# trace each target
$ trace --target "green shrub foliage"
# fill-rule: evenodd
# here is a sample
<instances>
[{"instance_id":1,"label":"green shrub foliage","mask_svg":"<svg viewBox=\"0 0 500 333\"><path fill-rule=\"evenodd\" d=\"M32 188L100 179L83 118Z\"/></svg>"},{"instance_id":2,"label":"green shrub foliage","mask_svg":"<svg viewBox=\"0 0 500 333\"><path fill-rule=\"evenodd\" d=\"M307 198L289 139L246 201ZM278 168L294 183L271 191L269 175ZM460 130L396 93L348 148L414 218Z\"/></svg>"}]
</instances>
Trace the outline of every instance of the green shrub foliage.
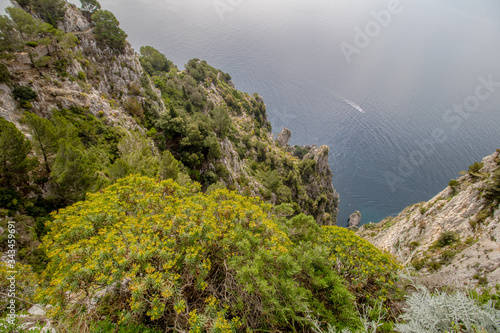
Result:
<instances>
[{"instance_id":1,"label":"green shrub foliage","mask_svg":"<svg viewBox=\"0 0 500 333\"><path fill-rule=\"evenodd\" d=\"M122 50L125 45L127 36L125 32L119 27L119 23L115 16L110 12L106 10L97 10L92 16L92 20L95 24L95 29L94 33L96 38L98 42L111 48L118 51Z\"/></svg>"},{"instance_id":2,"label":"green shrub foliage","mask_svg":"<svg viewBox=\"0 0 500 333\"><path fill-rule=\"evenodd\" d=\"M244 197L225 190L215 190L209 195L200 194L198 185L179 186L171 180L159 182L143 177L131 176L96 194L90 194L86 200L58 212L49 224L50 233L44 238L44 248L51 261L44 275L46 286L38 297L54 305L53 316L70 316L81 315L78 304L82 304L96 296L96 291L107 287L108 295L97 304L99 309L112 308L114 312L102 314L116 322L140 322L146 318L160 328L174 327L178 330L204 331L211 328L221 332L243 331L247 328L280 331L307 330L310 316L342 328L357 328L360 323L354 308L353 298L331 266L326 248L315 241L319 227L312 218L297 217L284 224L271 216L271 206L255 198Z\"/></svg>"}]
</instances>

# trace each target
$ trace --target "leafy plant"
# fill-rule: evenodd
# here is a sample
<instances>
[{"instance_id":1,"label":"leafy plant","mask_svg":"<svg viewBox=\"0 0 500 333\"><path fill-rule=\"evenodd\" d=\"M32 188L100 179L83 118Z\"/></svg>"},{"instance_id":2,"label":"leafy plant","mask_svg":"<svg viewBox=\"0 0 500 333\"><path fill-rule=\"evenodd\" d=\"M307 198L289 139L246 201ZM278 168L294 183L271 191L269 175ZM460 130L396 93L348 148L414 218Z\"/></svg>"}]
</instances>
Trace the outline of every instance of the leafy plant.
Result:
<instances>
[{"instance_id":1,"label":"leafy plant","mask_svg":"<svg viewBox=\"0 0 500 333\"><path fill-rule=\"evenodd\" d=\"M127 34L119 27L119 22L114 15L110 11L104 10L97 10L92 16L92 20L95 24L95 29L94 33L97 41L102 44L108 46L113 49L119 51L125 46Z\"/></svg>"},{"instance_id":2,"label":"leafy plant","mask_svg":"<svg viewBox=\"0 0 500 333\"><path fill-rule=\"evenodd\" d=\"M479 172L484 166L484 164L483 162L479 162L475 161L470 167L469 165L468 172L470 174L475 174Z\"/></svg>"},{"instance_id":3,"label":"leafy plant","mask_svg":"<svg viewBox=\"0 0 500 333\"><path fill-rule=\"evenodd\" d=\"M359 328L359 320L355 314L352 295L346 290L341 279L332 270L325 247L313 241L319 227L312 218L296 217L285 226L271 217L271 206L255 198L243 197L225 190L215 190L209 196L199 193L199 186L192 184L182 187L170 180L159 182L144 177L130 176L98 193L88 195L87 200L59 211L48 225L50 231L44 239L43 247L51 260L44 274L45 283L39 299L54 304L53 316L81 316L78 304L83 304L93 298L100 288L115 288L124 292L107 295L105 303L98 301L97 306L113 304L113 312L104 314L114 322L132 323L147 319L160 328L175 327L179 330L201 331L211 327L221 332L229 332L248 328L287 331L300 328L306 330L310 325L305 316L309 313L320 320L345 328Z\"/></svg>"},{"instance_id":4,"label":"leafy plant","mask_svg":"<svg viewBox=\"0 0 500 333\"><path fill-rule=\"evenodd\" d=\"M14 87L14 88L12 92L14 99L18 101L21 107L26 107L27 104L37 99L37 93L27 86L19 86L21 85Z\"/></svg>"},{"instance_id":5,"label":"leafy plant","mask_svg":"<svg viewBox=\"0 0 500 333\"><path fill-rule=\"evenodd\" d=\"M453 294L449 294L442 292L438 292L432 295L425 287L420 287L416 292L407 297L407 307L406 312L399 318L405 322L396 324L396 331L403 333L438 332L498 332L500 329L500 312L494 308L494 304L490 301L485 304L478 304L478 302L462 292L457 292Z\"/></svg>"},{"instance_id":6,"label":"leafy plant","mask_svg":"<svg viewBox=\"0 0 500 333\"><path fill-rule=\"evenodd\" d=\"M459 239L457 234L455 232L451 231L447 231L442 233L438 239L435 244L438 248L441 248L452 244L458 242Z\"/></svg>"}]
</instances>

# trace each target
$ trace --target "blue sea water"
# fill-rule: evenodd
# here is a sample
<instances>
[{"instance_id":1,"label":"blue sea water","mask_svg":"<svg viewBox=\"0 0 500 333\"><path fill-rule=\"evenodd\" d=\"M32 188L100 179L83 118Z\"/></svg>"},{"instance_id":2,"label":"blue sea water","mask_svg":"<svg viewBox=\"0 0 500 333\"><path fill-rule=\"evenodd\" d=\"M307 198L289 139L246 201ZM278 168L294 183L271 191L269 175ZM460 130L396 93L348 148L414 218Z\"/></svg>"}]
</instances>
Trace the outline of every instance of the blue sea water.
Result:
<instances>
[{"instance_id":1,"label":"blue sea water","mask_svg":"<svg viewBox=\"0 0 500 333\"><path fill-rule=\"evenodd\" d=\"M181 68L191 58L205 59L213 66L231 74L238 89L251 93L256 92L265 98L270 120L276 134L286 125L293 133L291 144L330 145L330 161L334 176L334 185L341 198L339 225L346 225L349 214L356 210L361 210L364 222L377 222L386 216L396 214L409 204L429 200L472 163L500 148L500 20L500 3L495 0L335 0L101 0L102 7L116 14L134 47L150 45L158 49Z\"/></svg>"}]
</instances>

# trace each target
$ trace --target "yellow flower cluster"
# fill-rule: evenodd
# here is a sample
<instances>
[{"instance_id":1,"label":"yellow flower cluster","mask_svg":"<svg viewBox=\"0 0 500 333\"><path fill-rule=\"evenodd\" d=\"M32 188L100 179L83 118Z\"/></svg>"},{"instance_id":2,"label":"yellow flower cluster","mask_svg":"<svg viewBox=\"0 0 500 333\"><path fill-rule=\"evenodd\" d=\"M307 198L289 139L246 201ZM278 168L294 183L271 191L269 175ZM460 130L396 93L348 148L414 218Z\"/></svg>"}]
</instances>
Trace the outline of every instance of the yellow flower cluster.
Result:
<instances>
[{"instance_id":1,"label":"yellow flower cluster","mask_svg":"<svg viewBox=\"0 0 500 333\"><path fill-rule=\"evenodd\" d=\"M335 270L349 282L352 292L360 294L373 293L382 299L394 285L397 272L402 268L392 255L382 252L370 243L359 237L353 232L344 228L329 226L322 226L321 240L328 248L330 261Z\"/></svg>"},{"instance_id":2,"label":"yellow flower cluster","mask_svg":"<svg viewBox=\"0 0 500 333\"><path fill-rule=\"evenodd\" d=\"M286 253L290 241L285 233L272 218L270 205L263 203L260 199L244 197L226 190L219 190L207 195L200 193L197 185L181 186L170 180L160 182L146 177L130 176L98 193L90 194L86 200L58 212L49 226L51 232L44 238L43 247L51 261L43 277L51 286L40 293L39 298L59 306L62 315L70 294L87 295L83 291L94 291L129 279L130 296L123 309L133 315L145 313L154 321L172 313L191 317L195 321L204 316L204 325L208 325L221 332L229 332L242 325L239 319L226 320L218 300L207 298L207 290L217 289L213 285L216 281L213 276L220 269L227 269L228 260L247 255L249 243L271 253L277 252ZM198 312L210 307L215 311L210 316L206 313L197 313L192 309L187 309L188 297L194 298L193 292L203 299L209 299L209 303L200 305Z\"/></svg>"}]
</instances>

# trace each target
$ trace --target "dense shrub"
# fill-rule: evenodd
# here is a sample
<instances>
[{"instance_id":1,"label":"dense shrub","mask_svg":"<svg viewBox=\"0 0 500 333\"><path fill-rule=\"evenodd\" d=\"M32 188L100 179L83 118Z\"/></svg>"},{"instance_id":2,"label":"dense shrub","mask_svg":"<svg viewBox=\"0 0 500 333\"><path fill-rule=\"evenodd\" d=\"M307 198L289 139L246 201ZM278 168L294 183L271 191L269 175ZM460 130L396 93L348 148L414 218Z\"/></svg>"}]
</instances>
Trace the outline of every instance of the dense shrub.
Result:
<instances>
[{"instance_id":1,"label":"dense shrub","mask_svg":"<svg viewBox=\"0 0 500 333\"><path fill-rule=\"evenodd\" d=\"M445 231L447 232L443 232L438 239L435 244L438 248L441 248L452 244L458 241L458 236L455 232L451 231Z\"/></svg>"},{"instance_id":2,"label":"dense shrub","mask_svg":"<svg viewBox=\"0 0 500 333\"><path fill-rule=\"evenodd\" d=\"M478 173L480 169L482 169L484 167L484 163L482 162L473 162L475 163L468 167L468 173L471 174Z\"/></svg>"},{"instance_id":3,"label":"dense shrub","mask_svg":"<svg viewBox=\"0 0 500 333\"><path fill-rule=\"evenodd\" d=\"M39 301L48 301L55 306L53 316L82 316L80 304L89 301L97 290L107 287L123 291L116 294L108 294L103 302L98 302L96 311L113 321L126 323L148 321L160 328L175 327L179 330L203 331L211 328L220 332L243 331L247 328L276 331L306 330L309 326L308 315L341 328L356 328L360 324L354 310L353 299L331 267L324 247L314 242L319 227L313 219L300 216L289 221L286 226L271 218L271 207L256 198L243 197L225 190L217 190L208 195L200 194L196 185L182 187L170 181L157 182L148 178L129 177L98 193L89 195L86 201L59 211L49 225L50 231L44 239L44 248L51 260L44 274L45 283ZM114 310L102 313L106 308Z\"/></svg>"},{"instance_id":4,"label":"dense shrub","mask_svg":"<svg viewBox=\"0 0 500 333\"><path fill-rule=\"evenodd\" d=\"M37 95L35 91L33 91L30 87L26 86L15 86L12 92L14 99L18 101L21 107L28 107L26 106L31 104L29 103L33 101L37 99Z\"/></svg>"},{"instance_id":5,"label":"dense shrub","mask_svg":"<svg viewBox=\"0 0 500 333\"><path fill-rule=\"evenodd\" d=\"M95 24L95 28L94 32L96 40L100 43L109 47L115 50L120 51L125 45L127 36L123 30L119 27L119 23L115 16L110 12L106 10L97 10L92 16L92 20Z\"/></svg>"},{"instance_id":6,"label":"dense shrub","mask_svg":"<svg viewBox=\"0 0 500 333\"><path fill-rule=\"evenodd\" d=\"M6 65L2 63L0 63L0 83L6 83L10 82L10 74Z\"/></svg>"},{"instance_id":7,"label":"dense shrub","mask_svg":"<svg viewBox=\"0 0 500 333\"><path fill-rule=\"evenodd\" d=\"M150 46L144 46L140 48L141 59L140 60L142 65L145 71L151 76L159 72L168 72L173 64L172 62L167 59L165 55L164 55L154 48Z\"/></svg>"},{"instance_id":8,"label":"dense shrub","mask_svg":"<svg viewBox=\"0 0 500 333\"><path fill-rule=\"evenodd\" d=\"M329 255L329 259L339 275L345 278L349 284L349 288L361 303L378 299L384 300L392 296L396 291L395 282L397 279L397 274L401 267L391 255L383 253L370 243L359 237L353 232L344 228L329 226L323 226L320 235L322 242L327 248Z\"/></svg>"},{"instance_id":9,"label":"dense shrub","mask_svg":"<svg viewBox=\"0 0 500 333\"><path fill-rule=\"evenodd\" d=\"M497 169L493 174L491 183L487 185L485 193L485 197L489 202L493 203L496 201L497 205L500 200L500 169Z\"/></svg>"}]
</instances>

